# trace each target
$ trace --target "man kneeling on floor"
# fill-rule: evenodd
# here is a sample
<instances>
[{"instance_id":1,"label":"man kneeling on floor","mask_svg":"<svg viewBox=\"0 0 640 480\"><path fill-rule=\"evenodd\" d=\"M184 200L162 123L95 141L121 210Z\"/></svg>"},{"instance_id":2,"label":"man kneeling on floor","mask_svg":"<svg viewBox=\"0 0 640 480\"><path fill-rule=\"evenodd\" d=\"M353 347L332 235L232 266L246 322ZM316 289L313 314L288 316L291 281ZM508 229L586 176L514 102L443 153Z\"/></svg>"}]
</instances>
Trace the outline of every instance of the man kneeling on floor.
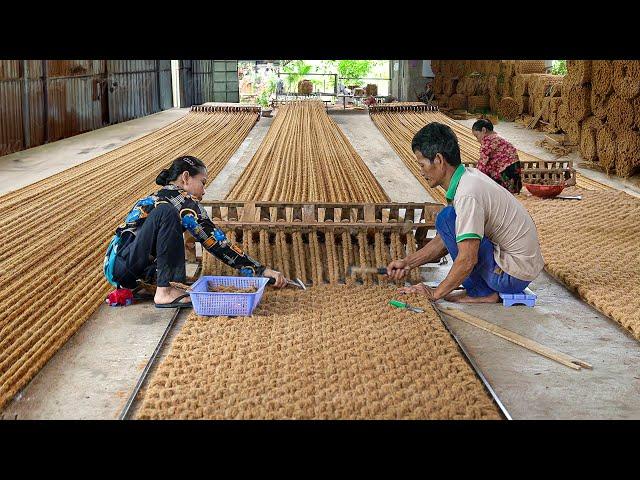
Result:
<instances>
[{"instance_id":1,"label":"man kneeling on floor","mask_svg":"<svg viewBox=\"0 0 640 480\"><path fill-rule=\"evenodd\" d=\"M500 300L499 293L521 293L538 275L544 266L535 224L527 211L513 195L486 175L474 168L465 168L461 163L460 150L456 136L452 129L444 124L433 122L419 130L412 140L412 149L421 167L421 172L431 188L442 186L446 191L447 206L436 217L437 235L427 245L404 259L392 261L387 267L387 274L394 279L402 279L409 270L440 259L449 253L454 262L446 278L435 288L426 287L423 283L399 289L403 293L424 293L433 301L444 299L448 301L475 303L494 303ZM462 283L466 290L460 294L451 294Z\"/></svg>"}]
</instances>

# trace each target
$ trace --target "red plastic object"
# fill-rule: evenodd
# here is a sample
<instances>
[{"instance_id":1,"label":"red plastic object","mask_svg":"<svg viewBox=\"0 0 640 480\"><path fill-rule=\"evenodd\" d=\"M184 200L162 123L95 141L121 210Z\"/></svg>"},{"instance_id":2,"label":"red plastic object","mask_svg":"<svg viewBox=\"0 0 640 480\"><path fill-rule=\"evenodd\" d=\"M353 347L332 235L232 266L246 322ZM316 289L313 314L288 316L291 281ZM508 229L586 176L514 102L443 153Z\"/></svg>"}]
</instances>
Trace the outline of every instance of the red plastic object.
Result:
<instances>
[{"instance_id":1,"label":"red plastic object","mask_svg":"<svg viewBox=\"0 0 640 480\"><path fill-rule=\"evenodd\" d=\"M368 106L375 105L376 103L376 101L374 97L372 96L370 96L362 102Z\"/></svg>"},{"instance_id":2,"label":"red plastic object","mask_svg":"<svg viewBox=\"0 0 640 480\"><path fill-rule=\"evenodd\" d=\"M131 290L122 288L115 290L108 295L106 301L110 306L127 306L133 304L133 294Z\"/></svg>"},{"instance_id":3,"label":"red plastic object","mask_svg":"<svg viewBox=\"0 0 640 480\"><path fill-rule=\"evenodd\" d=\"M564 188L564 184L556 185L548 185L534 184L524 183L526 189L533 195L542 198L551 198L556 196L561 193Z\"/></svg>"}]
</instances>

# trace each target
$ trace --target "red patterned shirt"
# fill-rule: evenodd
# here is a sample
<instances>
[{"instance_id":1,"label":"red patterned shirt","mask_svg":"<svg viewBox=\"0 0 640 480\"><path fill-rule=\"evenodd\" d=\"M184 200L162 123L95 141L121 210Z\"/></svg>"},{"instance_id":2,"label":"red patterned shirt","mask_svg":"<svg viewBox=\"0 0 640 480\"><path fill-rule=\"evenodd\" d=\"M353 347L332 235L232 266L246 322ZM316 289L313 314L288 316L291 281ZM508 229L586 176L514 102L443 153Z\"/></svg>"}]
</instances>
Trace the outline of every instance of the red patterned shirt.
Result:
<instances>
[{"instance_id":1,"label":"red patterned shirt","mask_svg":"<svg viewBox=\"0 0 640 480\"><path fill-rule=\"evenodd\" d=\"M491 133L484 136L481 143L480 152L480 158L477 165L477 169L496 180L501 179L501 174L505 169L519 160L516 148L510 143L495 133Z\"/></svg>"}]
</instances>

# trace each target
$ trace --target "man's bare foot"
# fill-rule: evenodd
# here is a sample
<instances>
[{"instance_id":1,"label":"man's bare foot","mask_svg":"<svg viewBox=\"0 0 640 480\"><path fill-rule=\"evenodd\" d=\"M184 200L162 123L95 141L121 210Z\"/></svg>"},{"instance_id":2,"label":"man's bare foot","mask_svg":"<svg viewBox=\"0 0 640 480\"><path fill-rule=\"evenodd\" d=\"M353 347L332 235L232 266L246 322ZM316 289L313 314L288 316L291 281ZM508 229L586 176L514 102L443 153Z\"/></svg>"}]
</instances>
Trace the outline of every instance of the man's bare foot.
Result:
<instances>
[{"instance_id":1,"label":"man's bare foot","mask_svg":"<svg viewBox=\"0 0 640 480\"><path fill-rule=\"evenodd\" d=\"M185 291L172 287L157 287L154 299L155 304L165 304L172 303L178 297L185 294ZM181 298L180 302L190 302L190 297L186 297L182 299Z\"/></svg>"},{"instance_id":2,"label":"man's bare foot","mask_svg":"<svg viewBox=\"0 0 640 480\"><path fill-rule=\"evenodd\" d=\"M444 300L451 302L460 303L497 303L500 298L497 292L491 294L487 296L477 297L472 297L468 295L466 291L458 293L452 293L444 297Z\"/></svg>"}]
</instances>

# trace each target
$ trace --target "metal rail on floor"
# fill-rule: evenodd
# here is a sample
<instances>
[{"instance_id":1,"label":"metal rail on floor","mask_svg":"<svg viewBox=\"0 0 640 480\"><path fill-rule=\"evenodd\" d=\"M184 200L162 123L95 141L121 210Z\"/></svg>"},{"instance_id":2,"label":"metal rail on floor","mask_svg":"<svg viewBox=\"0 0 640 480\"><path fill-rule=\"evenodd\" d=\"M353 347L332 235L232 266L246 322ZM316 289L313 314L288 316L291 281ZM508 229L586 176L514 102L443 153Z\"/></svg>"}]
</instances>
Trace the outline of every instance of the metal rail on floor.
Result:
<instances>
[{"instance_id":1,"label":"metal rail on floor","mask_svg":"<svg viewBox=\"0 0 640 480\"><path fill-rule=\"evenodd\" d=\"M132 406L142 386L146 380L148 374L154 364L159 353L180 312L180 308L177 307L154 351L148 361L133 391L118 418L120 420L125 420L129 419L129 414Z\"/></svg>"},{"instance_id":2,"label":"metal rail on floor","mask_svg":"<svg viewBox=\"0 0 640 480\"><path fill-rule=\"evenodd\" d=\"M473 368L475 372L479 377L487 389L507 420L513 420L510 414L495 392L490 384L473 358L466 349L462 342L453 331L443 317L441 312L437 307L433 306L433 308L438 316L438 317L446 329L456 342Z\"/></svg>"}]
</instances>

